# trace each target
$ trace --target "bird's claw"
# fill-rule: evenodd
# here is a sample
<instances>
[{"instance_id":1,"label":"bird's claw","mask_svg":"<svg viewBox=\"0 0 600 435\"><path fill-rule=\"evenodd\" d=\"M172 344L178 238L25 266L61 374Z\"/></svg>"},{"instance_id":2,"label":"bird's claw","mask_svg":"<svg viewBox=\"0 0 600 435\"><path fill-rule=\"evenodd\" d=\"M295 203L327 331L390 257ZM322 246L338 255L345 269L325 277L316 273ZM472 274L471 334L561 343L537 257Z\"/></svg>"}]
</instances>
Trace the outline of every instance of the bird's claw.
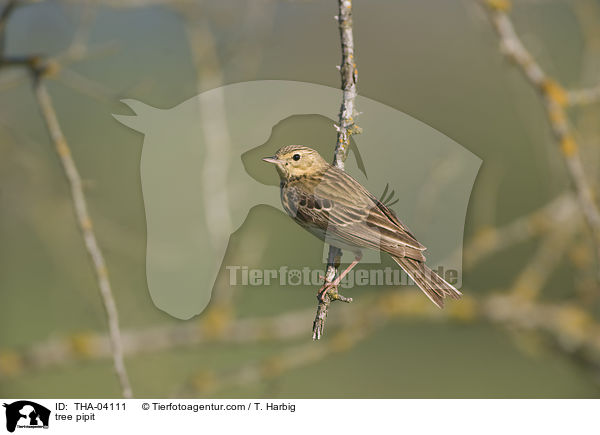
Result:
<instances>
[{"instance_id":1,"label":"bird's claw","mask_svg":"<svg viewBox=\"0 0 600 435\"><path fill-rule=\"evenodd\" d=\"M319 290L317 295L317 299L321 302L325 302L325 295L327 295L328 294L330 290L336 288L335 293L337 293L337 287L331 283L326 282Z\"/></svg>"}]
</instances>

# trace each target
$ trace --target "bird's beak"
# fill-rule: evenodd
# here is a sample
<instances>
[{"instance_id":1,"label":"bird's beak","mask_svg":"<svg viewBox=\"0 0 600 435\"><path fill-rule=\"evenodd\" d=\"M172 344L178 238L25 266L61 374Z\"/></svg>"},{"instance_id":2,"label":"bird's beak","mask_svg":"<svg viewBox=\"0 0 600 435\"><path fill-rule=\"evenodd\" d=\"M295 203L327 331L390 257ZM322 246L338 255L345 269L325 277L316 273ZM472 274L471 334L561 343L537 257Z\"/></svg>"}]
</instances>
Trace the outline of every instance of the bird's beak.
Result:
<instances>
[{"instance_id":1,"label":"bird's beak","mask_svg":"<svg viewBox=\"0 0 600 435\"><path fill-rule=\"evenodd\" d=\"M264 161L270 163L275 163L275 164L280 162L281 161L274 156L272 157L266 157L261 159Z\"/></svg>"}]
</instances>

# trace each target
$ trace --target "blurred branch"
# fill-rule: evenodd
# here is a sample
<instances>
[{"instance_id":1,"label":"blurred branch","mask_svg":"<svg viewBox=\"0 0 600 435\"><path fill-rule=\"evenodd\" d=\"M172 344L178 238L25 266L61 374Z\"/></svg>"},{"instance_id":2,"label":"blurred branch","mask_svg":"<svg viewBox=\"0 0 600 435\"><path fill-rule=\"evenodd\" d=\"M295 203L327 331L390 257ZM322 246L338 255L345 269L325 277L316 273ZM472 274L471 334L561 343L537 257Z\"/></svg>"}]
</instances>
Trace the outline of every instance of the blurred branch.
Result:
<instances>
[{"instance_id":1,"label":"blurred branch","mask_svg":"<svg viewBox=\"0 0 600 435\"><path fill-rule=\"evenodd\" d=\"M338 0L338 14L337 19L340 34L342 61L339 67L341 78L341 86L343 93L343 97L340 109L338 125L336 125L337 137L333 164L343 171L349 148L351 135L360 133L360 128L354 123L354 118L357 114L355 108L355 99L357 95L357 89L356 85L358 77L354 54L354 47L352 21L352 0ZM313 340L317 340L322 337L329 307L332 301L339 300L347 302L352 301L339 294L337 287L332 287L318 297L319 301L313 327ZM334 281L338 273L338 269L341 261L342 250L330 244L328 256L328 261L325 279L325 285Z\"/></svg>"},{"instance_id":2,"label":"blurred branch","mask_svg":"<svg viewBox=\"0 0 600 435\"><path fill-rule=\"evenodd\" d=\"M16 71L6 71L4 74L0 75L0 92L15 88L23 84L28 82L28 77L23 74L20 74Z\"/></svg>"},{"instance_id":3,"label":"blurred branch","mask_svg":"<svg viewBox=\"0 0 600 435\"><path fill-rule=\"evenodd\" d=\"M213 91L209 94L209 100L199 99L199 114L206 147L204 164L201 169L203 176L203 196L205 215L208 225L211 229L211 242L215 246L220 245L220 240L227 239L231 233L233 225L229 205L229 198L226 179L229 169L228 164L231 146L231 139L227 123L224 92L221 88L223 81L220 64L213 35L207 25L199 22L203 19L196 9L187 8L185 16L187 34L197 77L197 92L202 92L202 85Z\"/></svg>"},{"instance_id":4,"label":"blurred branch","mask_svg":"<svg viewBox=\"0 0 600 435\"><path fill-rule=\"evenodd\" d=\"M102 102L111 102L117 100L117 94L110 88L102 84L80 74L72 69L62 67L60 76L56 78L62 84L83 94Z\"/></svg>"},{"instance_id":5,"label":"blurred branch","mask_svg":"<svg viewBox=\"0 0 600 435\"><path fill-rule=\"evenodd\" d=\"M583 105L595 103L600 102L600 85L592 88L577 90L572 90L567 93L568 104L572 106L577 105Z\"/></svg>"},{"instance_id":6,"label":"blurred branch","mask_svg":"<svg viewBox=\"0 0 600 435\"><path fill-rule=\"evenodd\" d=\"M347 351L371 335L371 331L363 328L351 330L343 329L336 333L331 340L319 346L315 346L311 344L305 344L289 347L278 354L257 362L253 362L243 365L239 368L220 373L209 370L200 370L177 392L176 396L194 396L198 394L209 394L229 388L244 386L276 378L286 372L321 361L332 354Z\"/></svg>"},{"instance_id":7,"label":"blurred branch","mask_svg":"<svg viewBox=\"0 0 600 435\"><path fill-rule=\"evenodd\" d=\"M532 256L527 264L518 275L511 289L512 294L523 299L532 300L538 297L545 283L551 275L556 269L574 235L574 225L564 227L560 230L550 232L538 247L536 253Z\"/></svg>"},{"instance_id":8,"label":"blurred branch","mask_svg":"<svg viewBox=\"0 0 600 435\"><path fill-rule=\"evenodd\" d=\"M0 58L4 58L5 48L5 31L8 20L12 13L15 9L19 0L9 0L5 5L0 13Z\"/></svg>"},{"instance_id":9,"label":"blurred branch","mask_svg":"<svg viewBox=\"0 0 600 435\"><path fill-rule=\"evenodd\" d=\"M391 291L384 293L373 302L353 305L340 323L337 333L329 340L317 347L306 345L292 346L276 354L254 362L247 363L236 369L220 372L207 369L200 370L191 377L179 392L187 395L210 394L227 389L274 379L291 370L318 362L335 353L348 351L396 318L411 318L438 321L472 322L485 321L518 331L535 331L543 334L554 348L590 367L600 367L600 324L579 307L572 304L545 304L505 295L495 295L478 300L465 295L460 304L450 305L446 311L437 310L417 293L410 291Z\"/></svg>"},{"instance_id":10,"label":"blurred branch","mask_svg":"<svg viewBox=\"0 0 600 435\"><path fill-rule=\"evenodd\" d=\"M582 41L582 51L579 64L580 74L579 82L583 84L596 84L589 89L600 88L600 37L600 3L595 0L579 0L572 5ZM600 148L598 144L600 137L600 125L597 120L600 113L600 105L594 104L579 108L573 114L574 126L582 138L582 147L585 151L586 170L591 174L600 174ZM598 191L597 177L591 176L593 188Z\"/></svg>"},{"instance_id":11,"label":"blurred branch","mask_svg":"<svg viewBox=\"0 0 600 435\"><path fill-rule=\"evenodd\" d=\"M498 295L488 299L482 307L482 314L491 321L503 324L512 328L524 330L533 330L546 333L560 351L572 357L576 352L578 359L582 355L588 361L589 365L597 368L600 367L600 325L593 317L578 305L570 303L556 304L543 304L532 301L523 301L507 295Z\"/></svg>"},{"instance_id":12,"label":"blurred branch","mask_svg":"<svg viewBox=\"0 0 600 435\"><path fill-rule=\"evenodd\" d=\"M569 95L559 83L547 75L525 47L517 34L508 14L511 4L509 0L485 0L492 20L501 42L502 53L518 65L530 83L543 94L548 119L560 148L567 170L575 189L582 212L591 231L596 249L597 262L600 262L600 214L590 185L585 175L577 143L568 123L565 108L569 102Z\"/></svg>"},{"instance_id":13,"label":"blurred branch","mask_svg":"<svg viewBox=\"0 0 600 435\"><path fill-rule=\"evenodd\" d=\"M221 305L206 311L197 321L179 322L171 326L154 327L147 329L122 331L123 353L130 357L181 348L196 347L200 344L213 342L228 343L252 343L272 340L281 341L295 338L305 334L305 322L312 314L312 309L304 310L281 314L273 317L234 319L231 312ZM0 352L0 377L18 373L29 370L39 370L51 367L72 364L82 360L103 360L111 357L110 338L104 334L82 332L60 339L55 338L35 344L22 351L11 350ZM18 362L11 365L2 365L2 361L12 360Z\"/></svg>"},{"instance_id":14,"label":"blurred branch","mask_svg":"<svg viewBox=\"0 0 600 435\"><path fill-rule=\"evenodd\" d=\"M71 193L77 221L85 242L86 247L94 268L101 296L106 313L114 367L120 383L123 397L132 398L132 390L124 362L121 335L119 327L118 314L109 279L108 272L102 252L97 242L91 219L89 215L82 186L82 182L66 140L59 123L51 98L41 77L37 77L34 83L35 94L44 119L71 188Z\"/></svg>"},{"instance_id":15,"label":"blurred branch","mask_svg":"<svg viewBox=\"0 0 600 435\"><path fill-rule=\"evenodd\" d=\"M274 378L287 371L322 360L333 353L347 351L396 318L427 319L433 321L477 322L486 321L512 329L543 332L550 342L563 353L583 359L591 366L600 367L600 324L581 308L571 303L542 303L508 294L497 294L479 299L465 296L460 304L452 304L442 311L437 309L413 290L401 291L394 289L380 293L375 299L352 305L338 315L333 325L337 333L319 347L300 345L285 349L280 354L221 373L205 369L200 370L186 382L183 391L205 394L224 389ZM226 312L212 310L196 322L177 323L176 325L135 331L131 330L123 333L124 352L128 357L182 348L195 348L202 343L252 343L272 341L288 342L303 336L305 320L311 315L310 310L303 309L270 317L232 319ZM94 360L109 358L111 354L109 337L99 334L80 333L63 339L54 339L36 344L24 350L6 350L0 354L0 378L30 371Z\"/></svg>"},{"instance_id":16,"label":"blurred branch","mask_svg":"<svg viewBox=\"0 0 600 435\"><path fill-rule=\"evenodd\" d=\"M146 329L124 331L122 335L123 351L129 357L182 348L197 348L200 343L234 343L241 344L278 341L285 342L299 338L305 333L305 320L311 316L312 309L302 309L269 317L244 318L238 319L232 317L232 313L221 306L209 309L197 321ZM111 357L110 337L103 334L81 332L61 339L53 339L35 344L24 350L6 350L0 353L0 377L13 375L30 370L38 370L75 363L82 360L99 360ZM417 293L410 291L399 292L395 291L386 291L374 300L361 304L351 305L332 321L332 326L342 331L358 330L365 331L393 316L403 315L423 317L432 316L439 319L438 311ZM455 309L447 310L450 316L463 317L471 306L468 301L462 312ZM11 366L6 361L14 361Z\"/></svg>"},{"instance_id":17,"label":"blurred branch","mask_svg":"<svg viewBox=\"0 0 600 435\"><path fill-rule=\"evenodd\" d=\"M88 51L88 42L94 20L96 16L97 0L83 0L82 11L77 24L74 35L71 39L70 44L62 56L66 58L75 59L80 59L87 55Z\"/></svg>"},{"instance_id":18,"label":"blurred branch","mask_svg":"<svg viewBox=\"0 0 600 435\"><path fill-rule=\"evenodd\" d=\"M78 225L83 237L86 249L91 259L106 314L109 331L109 336L114 366L121 388L123 396L127 398L132 398L132 391L124 363L121 336L119 327L117 307L113 295L104 258L96 238L91 219L88 212L81 179L65 137L63 133L51 98L45 84L45 78L50 77L58 71L59 67L58 62L52 60L46 61L40 56L18 57L8 57L0 56L0 67L7 66L16 66L25 67L31 75L34 92L41 113L71 189L71 197ZM6 6L1 15L1 20L7 22L16 2L11 2Z\"/></svg>"},{"instance_id":19,"label":"blurred branch","mask_svg":"<svg viewBox=\"0 0 600 435\"><path fill-rule=\"evenodd\" d=\"M231 138L227 122L225 96L222 89L223 81L222 69L215 40L201 8L202 3L178 3L176 7L185 23L185 30L196 75L196 89L199 94L209 89L208 99L198 99L199 121L203 128L201 129L205 146L204 161L201 170L203 181L202 201L205 218L208 226L211 230L208 242L217 250L223 240L228 240L233 228L233 223L229 205L231 200L226 179L230 170L229 165L231 149ZM220 286L213 294L213 304L219 304L232 310L234 293L230 286Z\"/></svg>"},{"instance_id":20,"label":"blurred branch","mask_svg":"<svg viewBox=\"0 0 600 435\"><path fill-rule=\"evenodd\" d=\"M511 246L550 231L560 231L577 224L580 214L576 198L571 194L563 194L553 200L539 209L529 214L521 216L501 227L486 227L481 230L466 244L463 252L465 268L471 268L488 257Z\"/></svg>"}]
</instances>

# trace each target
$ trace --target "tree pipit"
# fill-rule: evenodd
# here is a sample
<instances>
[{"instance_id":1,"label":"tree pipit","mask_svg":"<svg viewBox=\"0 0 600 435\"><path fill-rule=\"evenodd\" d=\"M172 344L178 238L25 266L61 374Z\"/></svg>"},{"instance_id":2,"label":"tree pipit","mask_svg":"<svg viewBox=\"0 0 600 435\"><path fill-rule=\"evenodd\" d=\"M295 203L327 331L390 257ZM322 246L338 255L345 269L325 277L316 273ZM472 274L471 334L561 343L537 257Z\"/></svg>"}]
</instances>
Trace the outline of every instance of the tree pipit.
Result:
<instances>
[{"instance_id":1,"label":"tree pipit","mask_svg":"<svg viewBox=\"0 0 600 435\"><path fill-rule=\"evenodd\" d=\"M355 254L355 260L331 283L326 282L320 290L320 298L332 287L337 287L346 274L361 260L363 248L386 252L410 277L436 306L443 308L443 299L447 296L457 299L461 296L460 292L425 265L424 247L398 218L396 214L347 173L328 163L314 150L305 146L292 145L283 147L272 157L263 158L264 161L275 164L280 177L281 199L284 209L299 225L326 242L341 249L349 250Z\"/></svg>"}]
</instances>

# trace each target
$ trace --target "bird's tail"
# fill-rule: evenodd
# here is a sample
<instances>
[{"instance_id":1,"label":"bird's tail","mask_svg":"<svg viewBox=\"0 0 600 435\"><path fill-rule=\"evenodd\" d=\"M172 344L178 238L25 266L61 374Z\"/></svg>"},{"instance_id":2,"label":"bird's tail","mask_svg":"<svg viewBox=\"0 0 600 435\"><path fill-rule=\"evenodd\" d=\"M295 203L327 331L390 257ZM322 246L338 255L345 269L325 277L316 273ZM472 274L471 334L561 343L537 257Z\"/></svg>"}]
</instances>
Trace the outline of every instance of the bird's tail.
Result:
<instances>
[{"instance_id":1,"label":"bird's tail","mask_svg":"<svg viewBox=\"0 0 600 435\"><path fill-rule=\"evenodd\" d=\"M409 276L436 306L443 308L444 304L443 300L447 295L455 299L459 299L462 294L450 284L443 279L423 263L406 257L394 257L393 258L396 262Z\"/></svg>"}]
</instances>

